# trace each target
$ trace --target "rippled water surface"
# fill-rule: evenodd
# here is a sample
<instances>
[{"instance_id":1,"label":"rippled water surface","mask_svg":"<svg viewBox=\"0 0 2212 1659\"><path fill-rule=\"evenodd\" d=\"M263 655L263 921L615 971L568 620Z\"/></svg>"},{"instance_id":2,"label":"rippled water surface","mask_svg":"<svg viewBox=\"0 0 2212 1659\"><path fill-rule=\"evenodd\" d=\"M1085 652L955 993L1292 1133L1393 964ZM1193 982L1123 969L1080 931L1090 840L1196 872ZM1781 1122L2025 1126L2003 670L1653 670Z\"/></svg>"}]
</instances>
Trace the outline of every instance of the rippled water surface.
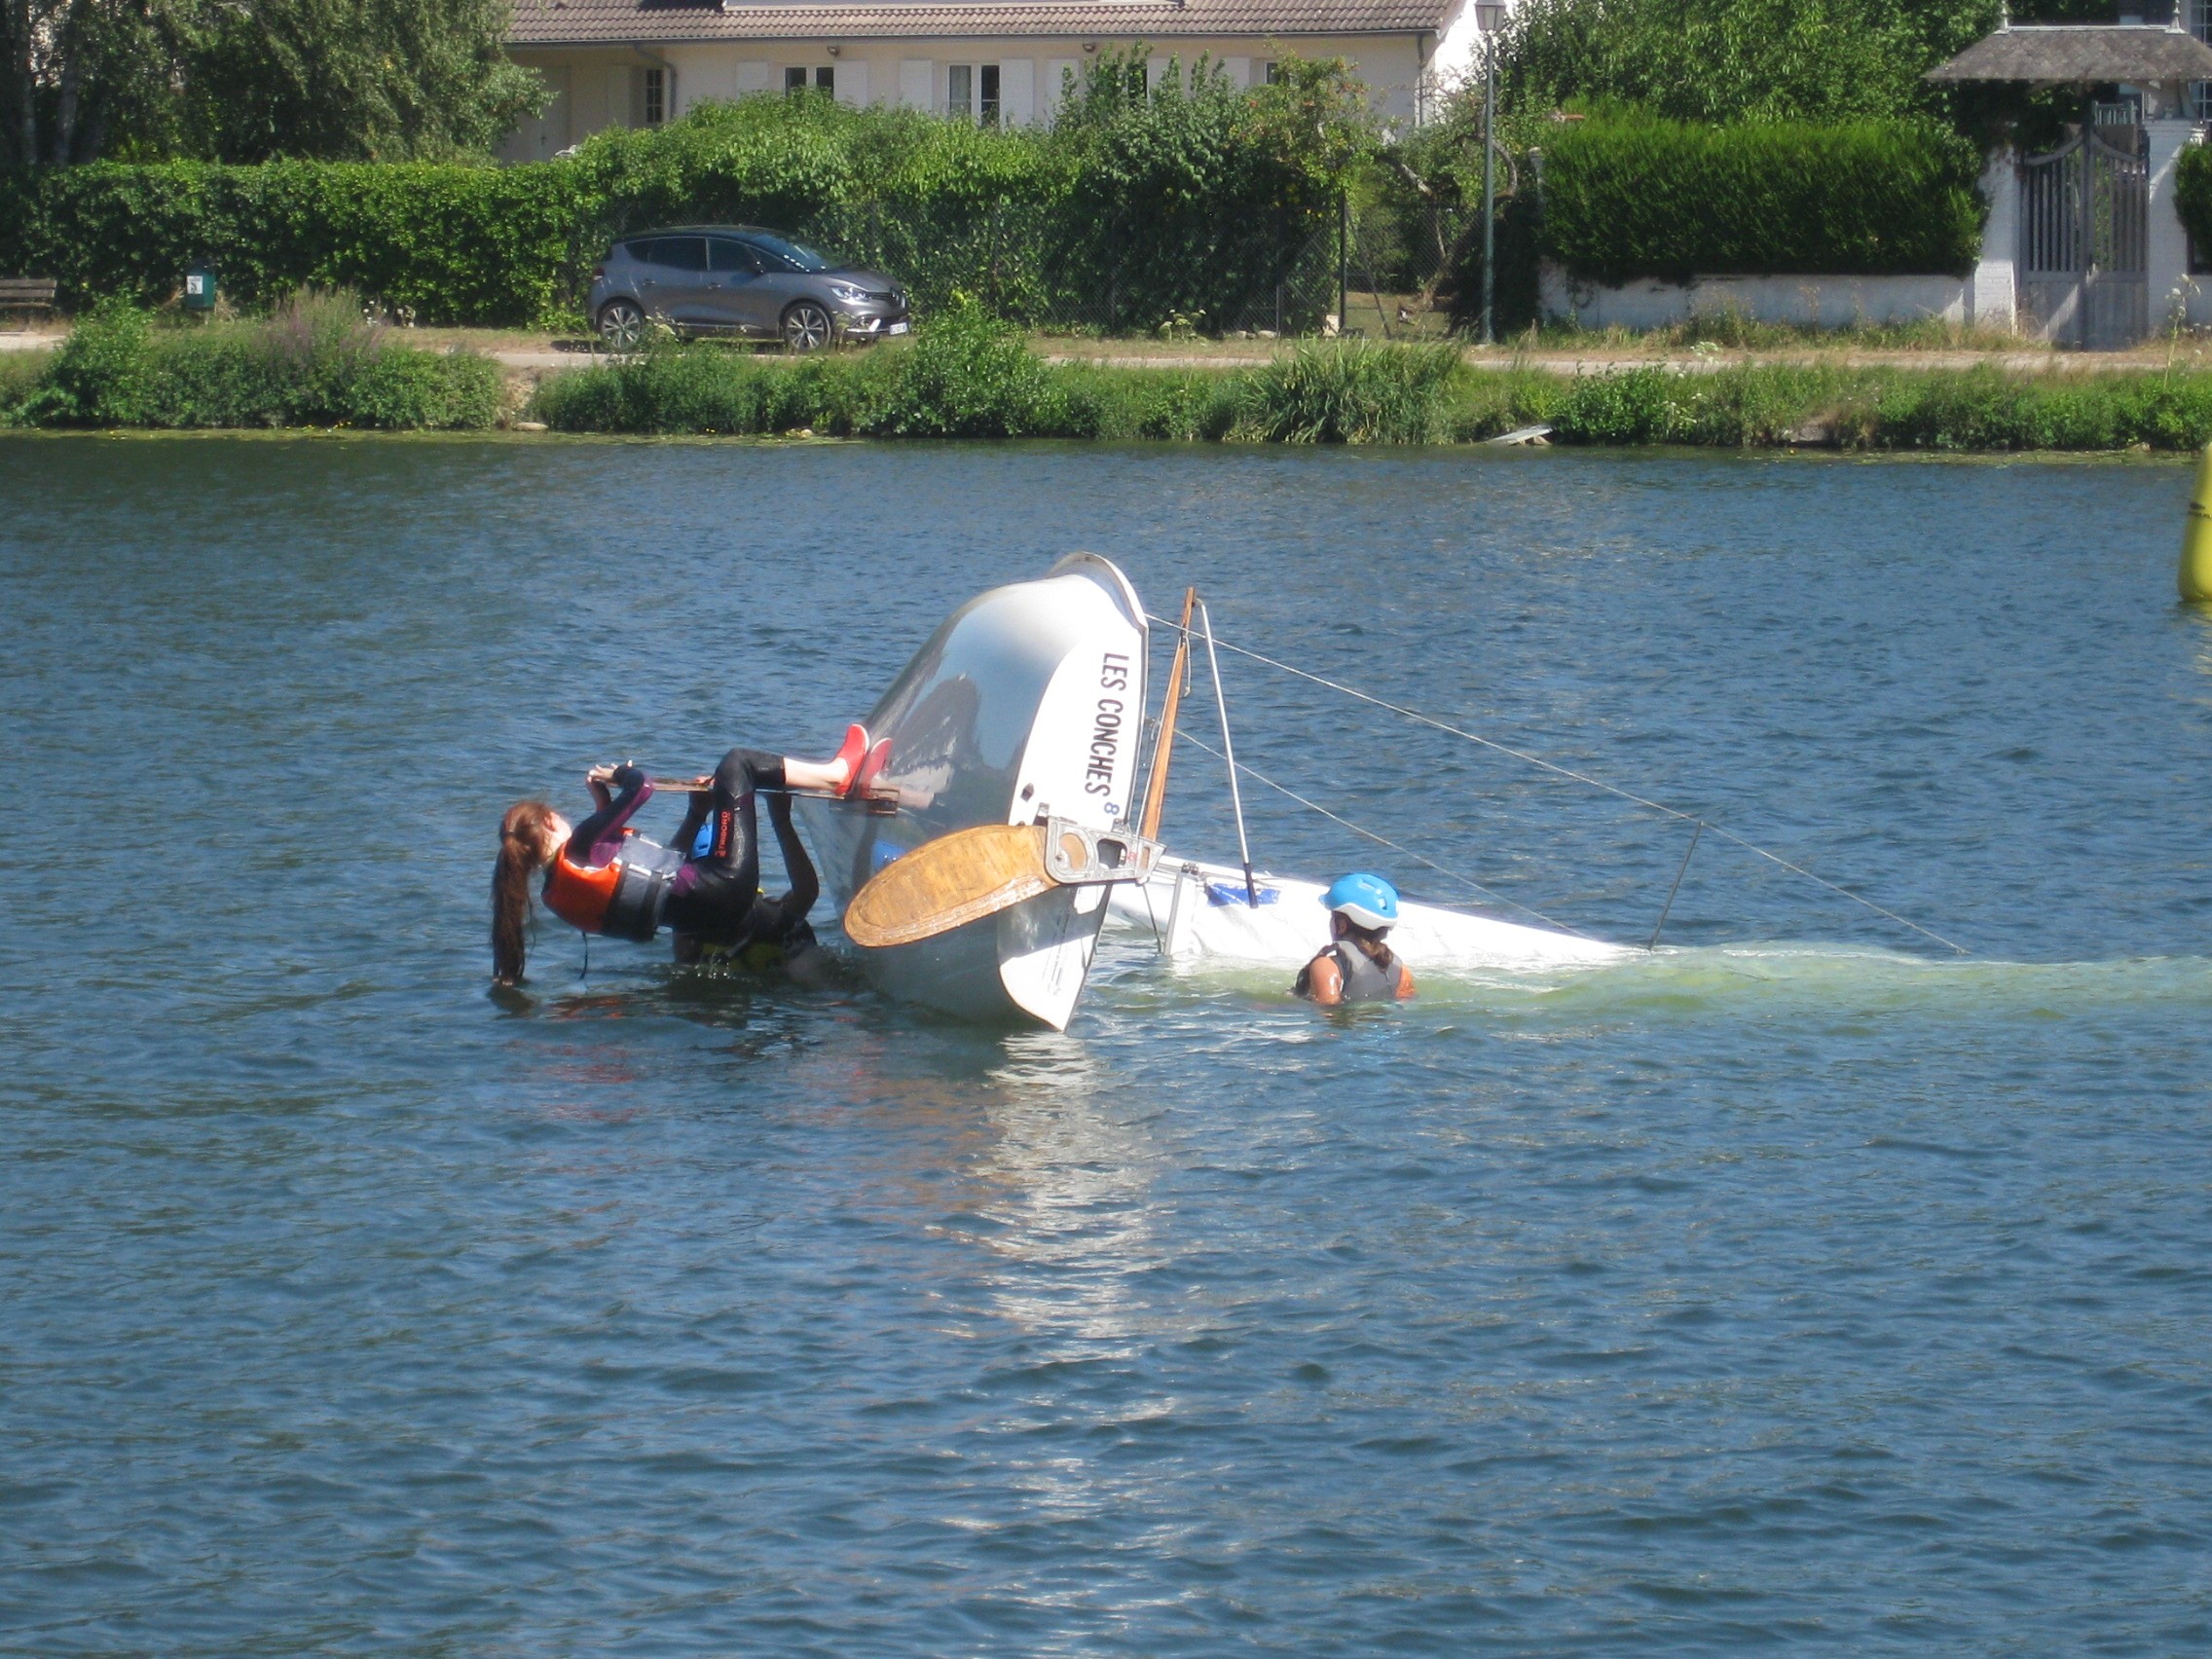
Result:
<instances>
[{"instance_id":1,"label":"rippled water surface","mask_svg":"<svg viewBox=\"0 0 2212 1659\"><path fill-rule=\"evenodd\" d=\"M1867 463L1707 457L29 437L0 443L0 723L17 788L0 976L0 1651L29 1654L971 1654L1945 1652L2188 1654L2212 1645L2212 1157L2207 1156L2212 628L2170 600L2187 472L2168 465ZM1171 975L1119 944L1065 1037L947 1025L866 991L677 977L650 951L540 929L528 999L486 995L485 890L499 807L610 756L703 767L734 740L822 753L953 604L1081 545L1118 558L1159 610L1197 581L1224 635L1709 816L1972 947L1963 960L1709 838L1691 861L1659 955L1563 980L1431 980L1418 1005L1330 1017L1250 975ZM1224 665L1242 754L1263 772L1563 923L1641 943L1686 844L1678 826L1232 658ZM1304 874L1373 863L1439 898L1451 883L1255 789L1255 852ZM1167 827L1178 851L1233 849L1217 763L1186 753Z\"/></svg>"}]
</instances>

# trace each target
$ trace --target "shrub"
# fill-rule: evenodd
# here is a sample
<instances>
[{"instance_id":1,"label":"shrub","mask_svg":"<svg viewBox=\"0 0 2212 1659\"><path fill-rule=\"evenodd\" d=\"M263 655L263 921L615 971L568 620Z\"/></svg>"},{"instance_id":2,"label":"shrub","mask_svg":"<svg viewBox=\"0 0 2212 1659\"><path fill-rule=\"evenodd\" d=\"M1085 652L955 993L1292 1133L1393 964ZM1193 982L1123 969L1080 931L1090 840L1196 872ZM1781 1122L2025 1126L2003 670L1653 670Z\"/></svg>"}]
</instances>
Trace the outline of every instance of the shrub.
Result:
<instances>
[{"instance_id":1,"label":"shrub","mask_svg":"<svg viewBox=\"0 0 2212 1659\"><path fill-rule=\"evenodd\" d=\"M1354 341L1324 345L1303 344L1246 379L1235 435L1263 441L1296 443L1426 443L1440 441L1446 430L1443 389L1459 365L1458 349L1451 344L1392 347Z\"/></svg>"},{"instance_id":2,"label":"shrub","mask_svg":"<svg viewBox=\"0 0 2212 1659\"><path fill-rule=\"evenodd\" d=\"M392 345L387 332L364 324L357 300L337 294L298 296L265 323L236 323L179 330L155 329L145 313L109 301L85 319L44 369L39 384L18 401L11 417L18 424L55 425L213 427L325 425L455 429L483 428L496 423L504 393L498 365L472 354L433 352Z\"/></svg>"},{"instance_id":3,"label":"shrub","mask_svg":"<svg viewBox=\"0 0 2212 1659\"><path fill-rule=\"evenodd\" d=\"M2192 145L2183 149L2177 161L2175 191L2176 213L2197 248L2212 248L2212 146Z\"/></svg>"},{"instance_id":4,"label":"shrub","mask_svg":"<svg viewBox=\"0 0 2212 1659\"><path fill-rule=\"evenodd\" d=\"M83 319L55 352L46 386L26 403L26 416L35 424L59 425L125 426L148 424L155 410L155 379L149 321L144 313L123 302L110 300Z\"/></svg>"},{"instance_id":5,"label":"shrub","mask_svg":"<svg viewBox=\"0 0 2212 1659\"><path fill-rule=\"evenodd\" d=\"M895 357L885 401L868 422L868 430L885 436L1005 437L1038 434L1045 405L1046 368L1012 327L993 319L963 296L940 317L924 327L912 345Z\"/></svg>"},{"instance_id":6,"label":"shrub","mask_svg":"<svg viewBox=\"0 0 2212 1659\"><path fill-rule=\"evenodd\" d=\"M1977 257L1983 209L1975 194L1978 160L1967 141L1934 127L1904 122L1865 122L1826 127L1786 125L1714 128L1661 121L1595 121L1566 128L1544 150L1542 246L1577 276L1613 284L1643 276L1679 280L1698 275L1965 275Z\"/></svg>"}]
</instances>

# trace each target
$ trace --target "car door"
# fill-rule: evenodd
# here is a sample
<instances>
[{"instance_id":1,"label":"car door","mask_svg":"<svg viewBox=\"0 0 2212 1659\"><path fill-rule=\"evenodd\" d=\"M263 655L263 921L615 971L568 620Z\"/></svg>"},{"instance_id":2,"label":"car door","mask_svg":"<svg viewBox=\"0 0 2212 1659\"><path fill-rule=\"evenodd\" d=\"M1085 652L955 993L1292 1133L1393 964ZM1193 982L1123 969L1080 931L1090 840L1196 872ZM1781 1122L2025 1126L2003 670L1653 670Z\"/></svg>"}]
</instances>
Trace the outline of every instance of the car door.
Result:
<instances>
[{"instance_id":1,"label":"car door","mask_svg":"<svg viewBox=\"0 0 2212 1659\"><path fill-rule=\"evenodd\" d=\"M707 278L708 299L720 328L753 332L774 331L776 324L773 314L762 314L769 303L763 298L762 262L749 245L733 239L711 237L708 240L709 269Z\"/></svg>"},{"instance_id":2,"label":"car door","mask_svg":"<svg viewBox=\"0 0 2212 1659\"><path fill-rule=\"evenodd\" d=\"M772 334L781 334L783 311L793 301L814 296L807 276L770 247L750 247L762 272L750 297L762 320L760 326Z\"/></svg>"},{"instance_id":3,"label":"car door","mask_svg":"<svg viewBox=\"0 0 2212 1659\"><path fill-rule=\"evenodd\" d=\"M708 299L705 239L698 236L661 236L636 245L644 262L639 280L641 296L648 312L662 316L679 327L713 326L707 312Z\"/></svg>"}]
</instances>

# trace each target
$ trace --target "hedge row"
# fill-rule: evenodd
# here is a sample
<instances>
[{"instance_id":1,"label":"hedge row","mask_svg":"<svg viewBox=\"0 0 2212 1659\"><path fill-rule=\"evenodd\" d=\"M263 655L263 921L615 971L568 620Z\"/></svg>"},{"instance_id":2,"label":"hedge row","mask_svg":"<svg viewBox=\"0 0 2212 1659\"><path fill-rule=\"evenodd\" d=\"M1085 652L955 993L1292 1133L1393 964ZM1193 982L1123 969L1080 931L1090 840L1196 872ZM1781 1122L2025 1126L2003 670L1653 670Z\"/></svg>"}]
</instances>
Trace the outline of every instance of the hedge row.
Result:
<instances>
[{"instance_id":1,"label":"hedge row","mask_svg":"<svg viewBox=\"0 0 2212 1659\"><path fill-rule=\"evenodd\" d=\"M348 287L416 311L424 323L528 324L553 310L582 256L593 207L573 167L547 164L505 168L422 164L384 165L279 162L252 167L185 163L9 170L0 174L0 275L53 276L72 308L111 296L155 305L176 294L187 265L207 260L219 269L222 293L244 307L268 306L300 286Z\"/></svg>"},{"instance_id":2,"label":"hedge row","mask_svg":"<svg viewBox=\"0 0 2212 1659\"><path fill-rule=\"evenodd\" d=\"M431 323L530 325L578 304L591 262L615 235L658 222L747 221L774 225L897 274L927 313L965 290L998 314L1035 323L1094 306L1117 326L1144 328L1179 313L1218 328L1277 281L1334 213L1332 191L1345 158L1301 158L1282 121L1204 81L1194 90L1056 131L989 131L906 111L848 108L826 99L753 98L711 109L658 132L602 134L576 161L498 167L326 164L100 166L0 172L0 275L55 276L72 308L111 295L156 305L173 296L188 264L211 261L233 302L258 308L302 285L350 287ZM1745 273L1859 275L1964 272L1976 256L1980 219L1972 151L1956 138L1907 124L1713 129L1641 122L1568 127L1546 148L1541 217L1513 208L1500 245L1506 260L1539 251L1599 281ZM2185 164L2184 203L2212 200L2212 173Z\"/></svg>"},{"instance_id":3,"label":"hedge row","mask_svg":"<svg viewBox=\"0 0 2212 1659\"><path fill-rule=\"evenodd\" d=\"M1980 164L1972 145L1952 132L1911 123L1870 122L1823 127L1790 125L1719 127L1644 121L1568 126L1543 152L1543 249L1579 276L1613 284L1646 276L1679 280L1698 275L1966 275L1978 255L1984 208L1974 191Z\"/></svg>"},{"instance_id":4,"label":"hedge row","mask_svg":"<svg viewBox=\"0 0 2212 1659\"><path fill-rule=\"evenodd\" d=\"M661 223L762 223L896 273L927 311L967 290L1002 314L1034 321L1090 305L1140 328L1179 312L1220 317L1274 287L1286 262L1333 221L1357 104L1338 65L1309 63L1266 89L1235 90L1215 68L1171 75L1146 93L1139 59L1133 96L1119 88L1124 61L1103 53L1054 129L996 129L895 108L854 108L825 97L756 96L706 107L660 130L603 132L571 161L508 167L281 164L246 168L193 164L24 170L0 178L0 275L54 275L71 305L114 294L155 304L171 296L192 261L214 263L232 299L256 306L301 284L347 285L432 323L529 323L581 301L591 263L616 236Z\"/></svg>"}]
</instances>

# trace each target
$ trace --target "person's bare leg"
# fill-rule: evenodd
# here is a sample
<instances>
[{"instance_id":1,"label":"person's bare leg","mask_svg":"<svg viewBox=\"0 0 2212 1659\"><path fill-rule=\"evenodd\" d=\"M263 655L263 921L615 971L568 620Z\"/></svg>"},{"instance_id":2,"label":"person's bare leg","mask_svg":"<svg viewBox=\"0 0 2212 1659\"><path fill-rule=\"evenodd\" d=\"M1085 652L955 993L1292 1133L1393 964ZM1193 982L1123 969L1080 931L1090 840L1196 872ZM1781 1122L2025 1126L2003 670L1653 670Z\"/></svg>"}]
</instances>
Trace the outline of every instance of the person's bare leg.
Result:
<instances>
[{"instance_id":1,"label":"person's bare leg","mask_svg":"<svg viewBox=\"0 0 2212 1659\"><path fill-rule=\"evenodd\" d=\"M839 757L828 762L810 762L787 756L784 760L785 782L793 789L834 793L842 789L852 773L852 763Z\"/></svg>"},{"instance_id":2,"label":"person's bare leg","mask_svg":"<svg viewBox=\"0 0 2212 1659\"><path fill-rule=\"evenodd\" d=\"M868 736L861 725L851 725L837 756L825 762L812 762L786 756L784 762L786 785L793 789L841 793L867 752Z\"/></svg>"}]
</instances>

